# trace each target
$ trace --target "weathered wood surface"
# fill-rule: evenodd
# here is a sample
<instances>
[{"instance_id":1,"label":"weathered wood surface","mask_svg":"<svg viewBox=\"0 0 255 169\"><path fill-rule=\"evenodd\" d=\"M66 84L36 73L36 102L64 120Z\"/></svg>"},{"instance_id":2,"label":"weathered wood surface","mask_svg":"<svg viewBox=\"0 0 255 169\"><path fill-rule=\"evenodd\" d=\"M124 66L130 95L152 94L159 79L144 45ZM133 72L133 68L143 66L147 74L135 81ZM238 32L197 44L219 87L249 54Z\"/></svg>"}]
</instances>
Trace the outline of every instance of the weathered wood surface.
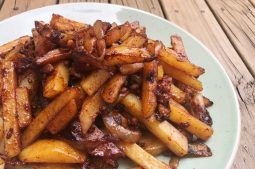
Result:
<instances>
[{"instance_id":1,"label":"weathered wood surface","mask_svg":"<svg viewBox=\"0 0 255 169\"><path fill-rule=\"evenodd\" d=\"M242 124L241 143L235 160L232 169L253 169L255 165L255 148L253 145L255 138L255 128L253 124L255 116L255 82L254 78L255 72L255 17L255 0L160 0L101 0L15 0L5 0L0 0L0 20L28 10L57 3L80 2L97 2L112 3L137 8L152 13L170 20L179 25L190 32L204 43L214 53L226 70L237 91L242 117ZM1 8L1 1L3 2Z\"/></svg>"}]
</instances>

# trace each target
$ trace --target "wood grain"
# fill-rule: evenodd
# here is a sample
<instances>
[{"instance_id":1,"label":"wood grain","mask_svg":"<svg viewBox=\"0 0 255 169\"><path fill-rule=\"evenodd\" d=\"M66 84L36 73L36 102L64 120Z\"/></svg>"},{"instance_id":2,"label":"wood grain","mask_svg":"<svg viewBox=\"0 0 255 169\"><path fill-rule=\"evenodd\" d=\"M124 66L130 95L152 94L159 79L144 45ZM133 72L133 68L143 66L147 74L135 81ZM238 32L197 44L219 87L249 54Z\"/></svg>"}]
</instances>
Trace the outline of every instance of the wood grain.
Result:
<instances>
[{"instance_id":1,"label":"wood grain","mask_svg":"<svg viewBox=\"0 0 255 169\"><path fill-rule=\"evenodd\" d=\"M235 47L246 64L251 71L254 76L255 74L255 55L250 54L255 52L255 16L254 18L255 13L255 9L251 3L247 0L238 1L228 0L214 0L206 0L213 11L217 19L222 26L228 36L233 43L234 47Z\"/></svg>"},{"instance_id":2,"label":"wood grain","mask_svg":"<svg viewBox=\"0 0 255 169\"><path fill-rule=\"evenodd\" d=\"M59 0L60 5L62 3L67 3L80 2L95 2L108 3L108 0Z\"/></svg>"},{"instance_id":3,"label":"wood grain","mask_svg":"<svg viewBox=\"0 0 255 169\"><path fill-rule=\"evenodd\" d=\"M36 8L37 8L49 5L56 4L57 0L5 0L2 6L0 13L0 21L4 19L18 14L22 12Z\"/></svg>"},{"instance_id":4,"label":"wood grain","mask_svg":"<svg viewBox=\"0 0 255 169\"><path fill-rule=\"evenodd\" d=\"M241 142L240 147L233 165L232 169L239 169L244 168L249 169L253 169L255 165L255 156L254 158L255 147L253 146L253 142L255 139L255 129L254 125L255 107L255 81L251 74L235 50L219 24L205 2L200 0L162 0L162 4L167 18L176 23L190 32L203 42L208 48L212 50L215 55L224 67L236 89L238 96L242 117L242 127Z\"/></svg>"},{"instance_id":5,"label":"wood grain","mask_svg":"<svg viewBox=\"0 0 255 169\"><path fill-rule=\"evenodd\" d=\"M131 7L143 10L154 14L159 16L164 17L164 15L161 8L160 4L158 0L110 0L110 3L122 5Z\"/></svg>"}]
</instances>

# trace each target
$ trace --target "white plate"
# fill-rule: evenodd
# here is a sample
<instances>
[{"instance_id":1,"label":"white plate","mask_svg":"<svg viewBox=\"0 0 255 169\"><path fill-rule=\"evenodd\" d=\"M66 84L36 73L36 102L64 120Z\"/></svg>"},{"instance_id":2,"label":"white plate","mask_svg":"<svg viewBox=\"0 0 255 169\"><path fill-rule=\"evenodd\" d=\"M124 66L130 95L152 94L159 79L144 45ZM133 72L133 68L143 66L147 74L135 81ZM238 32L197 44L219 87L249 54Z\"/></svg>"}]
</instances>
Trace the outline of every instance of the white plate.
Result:
<instances>
[{"instance_id":1,"label":"white plate","mask_svg":"<svg viewBox=\"0 0 255 169\"><path fill-rule=\"evenodd\" d=\"M124 23L126 21L134 21L138 20L142 25L146 26L148 35L151 39L158 39L162 41L167 45L169 44L169 36L173 34L179 34L183 39L188 56L192 62L205 68L206 72L200 79L203 83L204 90L203 91L204 95L213 100L214 104L209 110L213 120L214 135L212 137L207 143L211 148L214 156L207 158L190 158L182 159L180 163L180 169L221 169L230 168L238 146L240 131L240 115L238 101L233 87L226 73L223 68L212 53L200 42L190 34L174 24L161 18L142 11L126 7L115 5L91 3L77 3L73 4L66 4L50 6L26 12L0 22L0 44L2 44L26 34L31 34L31 29L34 25L34 20L42 20L48 22L51 17L52 13L60 14L68 18L87 23L92 23L96 20L99 19L110 22ZM126 168L129 164L121 162L119 169L120 168ZM160 159L168 163L169 159L168 157L161 156Z\"/></svg>"}]
</instances>

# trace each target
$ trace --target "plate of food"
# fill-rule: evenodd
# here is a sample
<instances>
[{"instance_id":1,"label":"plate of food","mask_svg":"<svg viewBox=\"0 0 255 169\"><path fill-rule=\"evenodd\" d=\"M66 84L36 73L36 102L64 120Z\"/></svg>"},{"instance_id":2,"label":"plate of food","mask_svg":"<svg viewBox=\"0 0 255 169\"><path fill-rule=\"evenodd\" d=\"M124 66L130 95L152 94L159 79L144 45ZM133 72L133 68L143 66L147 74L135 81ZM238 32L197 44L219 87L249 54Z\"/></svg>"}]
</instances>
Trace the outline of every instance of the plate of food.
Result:
<instances>
[{"instance_id":1,"label":"plate of food","mask_svg":"<svg viewBox=\"0 0 255 169\"><path fill-rule=\"evenodd\" d=\"M40 8L23 13L0 22L0 48L1 66L0 83L1 99L0 130L0 164L2 168L15 169L110 169L118 168L139 169L216 169L230 168L237 150L240 132L240 117L238 101L232 84L223 68L212 53L200 42L190 34L174 24L159 17L136 9L115 5L92 3L71 3Z\"/></svg>"}]
</instances>

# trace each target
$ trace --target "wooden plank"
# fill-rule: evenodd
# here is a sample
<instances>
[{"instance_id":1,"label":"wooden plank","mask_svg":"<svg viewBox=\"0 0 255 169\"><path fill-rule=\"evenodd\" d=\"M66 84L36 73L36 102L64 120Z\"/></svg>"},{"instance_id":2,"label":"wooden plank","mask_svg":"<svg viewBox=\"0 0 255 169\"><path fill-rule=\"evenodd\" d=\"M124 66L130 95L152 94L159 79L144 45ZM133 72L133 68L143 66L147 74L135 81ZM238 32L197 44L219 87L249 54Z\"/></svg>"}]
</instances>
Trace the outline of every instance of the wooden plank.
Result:
<instances>
[{"instance_id":1,"label":"wooden plank","mask_svg":"<svg viewBox=\"0 0 255 169\"><path fill-rule=\"evenodd\" d=\"M143 10L154 14L159 16L164 17L160 4L158 0L110 0L110 3L115 4L117 4L131 7Z\"/></svg>"},{"instance_id":2,"label":"wooden plank","mask_svg":"<svg viewBox=\"0 0 255 169\"><path fill-rule=\"evenodd\" d=\"M238 1L228 0L217 0L217 2L214 0L207 0L207 2L211 8L217 19L222 26L228 36L237 50L244 61L251 71L254 76L255 74L255 60L254 62L255 56L250 54L255 52L255 16L254 18L255 9L253 5L247 0Z\"/></svg>"},{"instance_id":3,"label":"wooden plank","mask_svg":"<svg viewBox=\"0 0 255 169\"><path fill-rule=\"evenodd\" d=\"M25 11L49 5L56 4L57 0L22 0L5 0L1 9L0 14L0 20L2 20L9 17L16 15Z\"/></svg>"},{"instance_id":4,"label":"wooden plank","mask_svg":"<svg viewBox=\"0 0 255 169\"><path fill-rule=\"evenodd\" d=\"M108 0L61 0L59 1L60 5L62 3L68 3L81 2L95 2L108 3Z\"/></svg>"},{"instance_id":5,"label":"wooden plank","mask_svg":"<svg viewBox=\"0 0 255 169\"><path fill-rule=\"evenodd\" d=\"M212 50L215 55L224 67L228 74L237 91L239 100L242 117L242 130L240 146L238 153L233 165L232 169L246 168L250 169L254 167L255 158L254 156L255 148L253 145L253 140L255 140L255 134L254 132L255 128L253 124L254 123L255 107L255 81L251 74L233 47L212 13L205 2L201 0L194 0L190 1L184 0L161 0L166 17L176 23L190 32L204 43L208 48Z\"/></svg>"}]
</instances>

